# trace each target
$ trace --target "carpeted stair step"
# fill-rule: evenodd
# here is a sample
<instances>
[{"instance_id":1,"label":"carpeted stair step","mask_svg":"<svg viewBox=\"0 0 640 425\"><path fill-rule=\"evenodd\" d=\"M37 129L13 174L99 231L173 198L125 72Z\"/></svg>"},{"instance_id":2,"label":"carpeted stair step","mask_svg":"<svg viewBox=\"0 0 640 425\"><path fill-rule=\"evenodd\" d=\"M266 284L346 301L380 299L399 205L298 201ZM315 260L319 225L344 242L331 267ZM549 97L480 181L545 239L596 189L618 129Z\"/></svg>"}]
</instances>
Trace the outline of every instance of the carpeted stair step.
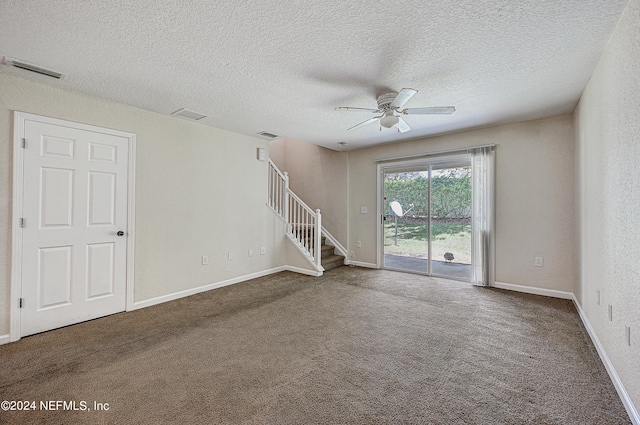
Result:
<instances>
[{"instance_id":1,"label":"carpeted stair step","mask_svg":"<svg viewBox=\"0 0 640 425\"><path fill-rule=\"evenodd\" d=\"M344 256L335 254L335 246L326 244L326 237L321 235L321 263L325 271L344 265ZM312 229L304 229L298 228L293 230L306 236L306 242L308 247L314 247L314 237Z\"/></svg>"},{"instance_id":2,"label":"carpeted stair step","mask_svg":"<svg viewBox=\"0 0 640 425\"><path fill-rule=\"evenodd\" d=\"M323 258L323 259L330 256L334 254L335 247L336 246L323 244L321 247L321 258Z\"/></svg>"},{"instance_id":3,"label":"carpeted stair step","mask_svg":"<svg viewBox=\"0 0 640 425\"><path fill-rule=\"evenodd\" d=\"M338 255L334 254L324 258L323 257L321 263L325 271L344 265L344 261L345 257L341 255Z\"/></svg>"}]
</instances>

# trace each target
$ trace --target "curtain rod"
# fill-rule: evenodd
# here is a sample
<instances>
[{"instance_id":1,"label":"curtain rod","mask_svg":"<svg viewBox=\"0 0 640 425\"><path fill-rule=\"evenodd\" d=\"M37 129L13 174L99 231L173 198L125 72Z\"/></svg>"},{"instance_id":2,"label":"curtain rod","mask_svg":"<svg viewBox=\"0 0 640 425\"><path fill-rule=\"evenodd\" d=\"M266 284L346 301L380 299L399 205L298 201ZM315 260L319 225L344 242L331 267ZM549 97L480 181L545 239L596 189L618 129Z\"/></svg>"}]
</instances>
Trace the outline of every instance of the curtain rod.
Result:
<instances>
[{"instance_id":1,"label":"curtain rod","mask_svg":"<svg viewBox=\"0 0 640 425\"><path fill-rule=\"evenodd\" d=\"M375 163L382 162L392 161L397 160L410 159L433 156L443 154L462 152L468 152L472 150L484 148L493 148L497 145L493 144L485 144L487 145L472 146L472 147L443 150L431 152L400 156L384 158L374 160Z\"/></svg>"}]
</instances>

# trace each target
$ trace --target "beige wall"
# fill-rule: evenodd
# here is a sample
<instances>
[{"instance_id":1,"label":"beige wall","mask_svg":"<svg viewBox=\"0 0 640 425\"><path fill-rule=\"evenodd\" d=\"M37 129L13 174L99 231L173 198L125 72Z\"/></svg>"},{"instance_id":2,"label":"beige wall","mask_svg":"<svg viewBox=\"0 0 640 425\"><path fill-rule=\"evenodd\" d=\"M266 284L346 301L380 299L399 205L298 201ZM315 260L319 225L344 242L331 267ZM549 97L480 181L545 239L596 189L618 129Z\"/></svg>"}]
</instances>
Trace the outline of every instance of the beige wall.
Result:
<instances>
[{"instance_id":1,"label":"beige wall","mask_svg":"<svg viewBox=\"0 0 640 425\"><path fill-rule=\"evenodd\" d=\"M638 168L640 157L640 16L640 0L631 0L628 5L575 111L575 144L577 232L576 247L578 280L576 290L579 301L590 323L622 381L637 410L640 406L640 174ZM631 325L631 347L626 344L624 334L624 324ZM608 319L608 305L613 305L613 320ZM600 291L601 302L597 304L597 291Z\"/></svg>"},{"instance_id":2,"label":"beige wall","mask_svg":"<svg viewBox=\"0 0 640 425\"><path fill-rule=\"evenodd\" d=\"M283 171L289 174L291 190L313 209L320 209L322 214L322 225L346 248L347 236L347 153L335 151L305 142L287 138L270 142L269 147L270 158Z\"/></svg>"},{"instance_id":3,"label":"beige wall","mask_svg":"<svg viewBox=\"0 0 640 425\"><path fill-rule=\"evenodd\" d=\"M135 300L140 301L266 270L284 265L283 235L274 214L265 206L267 198L267 163L256 160L256 147L267 148L268 143L258 139L208 127L200 124L74 93L0 74L0 204L0 336L9 333L8 303L10 286L11 236L12 111L16 110L131 132L137 135L136 183ZM209 266L201 266L201 255L209 255ZM227 260L227 251L234 251L234 260ZM266 246L267 255L260 255L260 246ZM254 256L248 257L248 249L253 249Z\"/></svg>"},{"instance_id":4,"label":"beige wall","mask_svg":"<svg viewBox=\"0 0 640 425\"><path fill-rule=\"evenodd\" d=\"M453 134L427 139L377 147L349 152L349 250L354 252L356 262L376 263L376 228L378 221L376 214L376 159L429 152L485 144L496 144L496 281L540 288L572 292L574 283L573 268L573 136L571 115ZM535 256L544 256L544 268L534 267ZM360 214L360 206L367 206L368 214ZM358 240L362 242L362 248L355 247Z\"/></svg>"}]
</instances>

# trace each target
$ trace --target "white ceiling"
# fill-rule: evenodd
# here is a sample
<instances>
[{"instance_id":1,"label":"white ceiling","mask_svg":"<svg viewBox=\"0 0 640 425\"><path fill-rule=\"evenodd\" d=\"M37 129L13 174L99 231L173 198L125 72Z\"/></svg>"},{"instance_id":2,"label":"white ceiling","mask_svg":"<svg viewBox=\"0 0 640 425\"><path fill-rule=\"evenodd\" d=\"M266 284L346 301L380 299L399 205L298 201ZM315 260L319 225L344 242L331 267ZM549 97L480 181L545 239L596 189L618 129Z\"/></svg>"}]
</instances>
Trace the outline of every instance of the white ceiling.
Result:
<instances>
[{"instance_id":1,"label":"white ceiling","mask_svg":"<svg viewBox=\"0 0 640 425\"><path fill-rule=\"evenodd\" d=\"M493 125L541 118L571 112L590 77L628 0L385 0L316 1L308 0L213 1L209 0L142 0L118 2L97 0L2 0L0 4L0 54L61 72L67 76L61 81L2 65L1 72L166 114L184 107L208 115L200 123L249 135L264 131L301 140L344 151L338 142L347 142L350 149ZM352 132L346 129L372 116L366 113L335 111L336 106L376 107L376 95L406 87L419 91L404 107L455 105L458 110L451 116L406 116L413 131L402 134L373 124Z\"/></svg>"}]
</instances>

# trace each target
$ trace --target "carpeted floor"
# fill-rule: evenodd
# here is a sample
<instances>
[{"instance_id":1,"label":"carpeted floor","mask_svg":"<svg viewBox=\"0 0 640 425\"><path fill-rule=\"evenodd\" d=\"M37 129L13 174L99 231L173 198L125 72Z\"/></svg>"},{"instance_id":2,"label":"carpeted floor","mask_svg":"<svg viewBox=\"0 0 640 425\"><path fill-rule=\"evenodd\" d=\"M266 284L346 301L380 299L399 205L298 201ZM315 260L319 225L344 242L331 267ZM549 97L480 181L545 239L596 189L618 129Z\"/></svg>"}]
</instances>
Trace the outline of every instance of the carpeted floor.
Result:
<instances>
[{"instance_id":1,"label":"carpeted floor","mask_svg":"<svg viewBox=\"0 0 640 425\"><path fill-rule=\"evenodd\" d=\"M119 314L22 339L0 347L0 399L37 401L37 411L0 411L0 424L43 423L200 424L629 424L629 419L571 301L475 287L462 283L397 272L341 267L316 278L285 272L128 313ZM41 410L40 400L76 402L76 407L84 410ZM94 411L94 402L108 403L108 411Z\"/></svg>"}]
</instances>

